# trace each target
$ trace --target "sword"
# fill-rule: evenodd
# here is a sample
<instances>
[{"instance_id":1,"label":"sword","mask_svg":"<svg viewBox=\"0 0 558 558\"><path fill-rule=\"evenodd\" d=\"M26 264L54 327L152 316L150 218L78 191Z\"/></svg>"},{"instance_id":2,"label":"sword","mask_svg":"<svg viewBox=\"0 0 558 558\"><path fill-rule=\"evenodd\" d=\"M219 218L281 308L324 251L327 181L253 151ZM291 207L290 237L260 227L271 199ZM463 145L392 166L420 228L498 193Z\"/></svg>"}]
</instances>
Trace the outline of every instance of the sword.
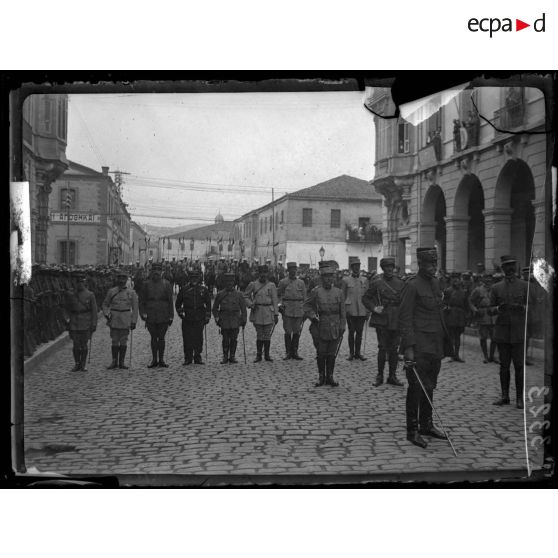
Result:
<instances>
[{"instance_id":1,"label":"sword","mask_svg":"<svg viewBox=\"0 0 558 558\"><path fill-rule=\"evenodd\" d=\"M343 337L344 335L344 330L343 332L339 338L339 339L335 355L335 357L336 359L341 346Z\"/></svg>"},{"instance_id":2,"label":"sword","mask_svg":"<svg viewBox=\"0 0 558 558\"><path fill-rule=\"evenodd\" d=\"M437 418L443 432L445 434L455 456L457 458L457 453L449 436L444 427L441 419L428 394L422 382L414 364L414 363L406 360L405 367L410 367L413 371L421 387L426 398Z\"/></svg>"},{"instance_id":3,"label":"sword","mask_svg":"<svg viewBox=\"0 0 558 558\"><path fill-rule=\"evenodd\" d=\"M247 362L246 357L245 340L244 331L244 327L242 327L242 333L243 347L244 359L245 365Z\"/></svg>"}]
</instances>

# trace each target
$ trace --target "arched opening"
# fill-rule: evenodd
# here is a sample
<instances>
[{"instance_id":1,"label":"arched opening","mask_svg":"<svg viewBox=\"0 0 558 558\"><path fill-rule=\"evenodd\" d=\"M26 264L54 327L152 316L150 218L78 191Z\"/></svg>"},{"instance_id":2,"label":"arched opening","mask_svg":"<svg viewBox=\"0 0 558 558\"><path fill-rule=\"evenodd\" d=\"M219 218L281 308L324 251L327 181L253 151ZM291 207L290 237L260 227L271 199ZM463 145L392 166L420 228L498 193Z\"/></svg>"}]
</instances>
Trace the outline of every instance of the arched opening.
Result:
<instances>
[{"instance_id":1,"label":"arched opening","mask_svg":"<svg viewBox=\"0 0 558 558\"><path fill-rule=\"evenodd\" d=\"M535 188L533 176L529 167L523 160L509 160L504 166L498 178L496 186L496 207L512 209L509 231L509 244L511 251L518 259L518 263L520 267L529 265L532 245L535 228L535 213L532 201L535 197Z\"/></svg>"},{"instance_id":2,"label":"arched opening","mask_svg":"<svg viewBox=\"0 0 558 558\"><path fill-rule=\"evenodd\" d=\"M432 185L425 195L422 214L420 245L425 246L435 246L438 252L438 264L441 269L446 269L446 204L445 197L441 188L436 185Z\"/></svg>"},{"instance_id":3,"label":"arched opening","mask_svg":"<svg viewBox=\"0 0 558 558\"><path fill-rule=\"evenodd\" d=\"M484 195L482 186L478 178L474 175L466 175L459 184L456 194L454 209L454 214L457 219L467 219L467 225L463 232L466 232L466 238L456 238L456 251L460 245L466 248L467 252L461 263L464 263L464 267L471 270L475 269L477 263L481 263L485 264L485 224L483 211L484 209Z\"/></svg>"}]
</instances>

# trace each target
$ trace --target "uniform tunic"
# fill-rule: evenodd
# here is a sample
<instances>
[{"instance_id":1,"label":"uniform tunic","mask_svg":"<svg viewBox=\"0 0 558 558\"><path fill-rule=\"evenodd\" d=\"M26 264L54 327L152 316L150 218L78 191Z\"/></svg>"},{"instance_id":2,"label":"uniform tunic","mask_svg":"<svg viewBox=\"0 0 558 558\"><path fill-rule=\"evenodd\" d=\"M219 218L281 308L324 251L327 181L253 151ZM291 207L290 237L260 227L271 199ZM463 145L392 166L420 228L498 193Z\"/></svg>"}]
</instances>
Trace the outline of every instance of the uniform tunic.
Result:
<instances>
[{"instance_id":1,"label":"uniform tunic","mask_svg":"<svg viewBox=\"0 0 558 558\"><path fill-rule=\"evenodd\" d=\"M213 315L216 321L218 320L222 330L237 329L246 324L247 318L246 304L243 296L239 291L233 290L229 291L225 289L219 292L216 296L212 310Z\"/></svg>"},{"instance_id":2,"label":"uniform tunic","mask_svg":"<svg viewBox=\"0 0 558 558\"><path fill-rule=\"evenodd\" d=\"M182 332L184 352L186 360L190 359L193 351L195 357L200 355L203 348L203 330L204 326L209 320L211 316L211 300L209 292L207 288L201 285L189 284L181 288L177 296L175 306L178 313L182 315Z\"/></svg>"},{"instance_id":3,"label":"uniform tunic","mask_svg":"<svg viewBox=\"0 0 558 558\"><path fill-rule=\"evenodd\" d=\"M162 279L158 281L149 280L144 283L140 300L140 314L143 315L147 314L147 323L158 324L167 323L174 318L173 298L171 285L167 280Z\"/></svg>"},{"instance_id":4,"label":"uniform tunic","mask_svg":"<svg viewBox=\"0 0 558 558\"><path fill-rule=\"evenodd\" d=\"M468 295L466 291L461 288L450 287L444 291L443 300L445 306L448 306L444 311L445 322L448 328L457 328L462 330L465 327L467 319Z\"/></svg>"},{"instance_id":5,"label":"uniform tunic","mask_svg":"<svg viewBox=\"0 0 558 558\"><path fill-rule=\"evenodd\" d=\"M70 332L75 331L89 331L96 328L97 324L97 314L98 314L96 301L93 293L87 289L80 291L71 291L67 293L66 310L69 315L69 324L68 329Z\"/></svg>"},{"instance_id":6,"label":"uniform tunic","mask_svg":"<svg viewBox=\"0 0 558 558\"><path fill-rule=\"evenodd\" d=\"M368 311L363 302L362 299L368 288L368 280L364 277L361 276L355 277L351 275L342 278L341 287L345 300L346 315L364 317L367 315Z\"/></svg>"},{"instance_id":7,"label":"uniform tunic","mask_svg":"<svg viewBox=\"0 0 558 558\"><path fill-rule=\"evenodd\" d=\"M278 315L278 305L277 290L274 284L270 282L262 283L258 280L249 284L244 294L246 301L246 306L251 308L250 317L250 321L257 325L269 325L274 323L274 317Z\"/></svg>"},{"instance_id":8,"label":"uniform tunic","mask_svg":"<svg viewBox=\"0 0 558 558\"><path fill-rule=\"evenodd\" d=\"M117 286L110 289L107 294L102 306L102 311L109 321L110 333L113 345L125 344L131 324L136 324L138 315L138 299L137 295L133 289L127 287L121 288Z\"/></svg>"},{"instance_id":9,"label":"uniform tunic","mask_svg":"<svg viewBox=\"0 0 558 558\"><path fill-rule=\"evenodd\" d=\"M383 306L383 312L380 314L373 313L370 323L371 326L385 328L389 330L399 330L399 308L401 301L401 295L405 284L402 280L395 276L388 280L383 274L371 281L368 289L363 297L363 304L372 313L375 306Z\"/></svg>"},{"instance_id":10,"label":"uniform tunic","mask_svg":"<svg viewBox=\"0 0 558 558\"><path fill-rule=\"evenodd\" d=\"M299 334L301 330L304 315L303 306L307 295L306 286L302 280L297 278L293 279L286 277L279 282L278 293L279 301L284 309L283 318L283 326L285 333L290 334L292 333Z\"/></svg>"}]
</instances>

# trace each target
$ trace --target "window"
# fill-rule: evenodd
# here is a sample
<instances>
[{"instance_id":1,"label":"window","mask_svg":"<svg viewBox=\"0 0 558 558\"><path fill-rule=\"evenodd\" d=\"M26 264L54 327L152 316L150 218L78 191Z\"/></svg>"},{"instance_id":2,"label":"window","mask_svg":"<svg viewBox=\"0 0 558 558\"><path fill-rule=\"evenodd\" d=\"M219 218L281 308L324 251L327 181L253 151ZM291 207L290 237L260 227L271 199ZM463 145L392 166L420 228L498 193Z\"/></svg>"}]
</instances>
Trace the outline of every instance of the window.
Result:
<instances>
[{"instance_id":1,"label":"window","mask_svg":"<svg viewBox=\"0 0 558 558\"><path fill-rule=\"evenodd\" d=\"M76 190L68 188L60 188L60 211L67 211L68 207L68 203L69 201L71 211L76 209Z\"/></svg>"},{"instance_id":2,"label":"window","mask_svg":"<svg viewBox=\"0 0 558 558\"><path fill-rule=\"evenodd\" d=\"M68 245L67 241L59 241L59 263L69 265L76 265L76 241L69 241L69 256L68 253Z\"/></svg>"},{"instance_id":3,"label":"window","mask_svg":"<svg viewBox=\"0 0 558 558\"><path fill-rule=\"evenodd\" d=\"M340 228L341 216L341 210L337 209L333 209L331 210L331 214L330 227L333 228Z\"/></svg>"},{"instance_id":4,"label":"window","mask_svg":"<svg viewBox=\"0 0 558 558\"><path fill-rule=\"evenodd\" d=\"M281 216L280 221L282 225L284 222L284 212L285 211L281 210Z\"/></svg>"},{"instance_id":5,"label":"window","mask_svg":"<svg viewBox=\"0 0 558 558\"><path fill-rule=\"evenodd\" d=\"M278 215L276 211L274 220L275 226L276 231L278 228Z\"/></svg>"},{"instance_id":6,"label":"window","mask_svg":"<svg viewBox=\"0 0 558 558\"><path fill-rule=\"evenodd\" d=\"M370 222L370 218L366 217L359 217L358 221L359 227L360 228L364 228L368 226Z\"/></svg>"},{"instance_id":7,"label":"window","mask_svg":"<svg viewBox=\"0 0 558 558\"><path fill-rule=\"evenodd\" d=\"M409 123L398 123L398 153L409 153L410 149L409 138Z\"/></svg>"},{"instance_id":8,"label":"window","mask_svg":"<svg viewBox=\"0 0 558 558\"><path fill-rule=\"evenodd\" d=\"M44 95L44 127L46 132L52 132L52 98L48 95Z\"/></svg>"},{"instance_id":9,"label":"window","mask_svg":"<svg viewBox=\"0 0 558 558\"><path fill-rule=\"evenodd\" d=\"M260 235L262 234L263 230L263 219L260 219Z\"/></svg>"},{"instance_id":10,"label":"window","mask_svg":"<svg viewBox=\"0 0 558 558\"><path fill-rule=\"evenodd\" d=\"M264 225L264 233L267 233L268 229L268 219L266 215Z\"/></svg>"},{"instance_id":11,"label":"window","mask_svg":"<svg viewBox=\"0 0 558 558\"><path fill-rule=\"evenodd\" d=\"M60 97L58 100L58 114L57 112L58 120L57 122L58 126L57 131L57 135L61 138L66 139L67 121L67 115L66 102L64 98Z\"/></svg>"},{"instance_id":12,"label":"window","mask_svg":"<svg viewBox=\"0 0 558 558\"><path fill-rule=\"evenodd\" d=\"M303 208L303 219L302 226L305 227L312 227L312 208Z\"/></svg>"}]
</instances>

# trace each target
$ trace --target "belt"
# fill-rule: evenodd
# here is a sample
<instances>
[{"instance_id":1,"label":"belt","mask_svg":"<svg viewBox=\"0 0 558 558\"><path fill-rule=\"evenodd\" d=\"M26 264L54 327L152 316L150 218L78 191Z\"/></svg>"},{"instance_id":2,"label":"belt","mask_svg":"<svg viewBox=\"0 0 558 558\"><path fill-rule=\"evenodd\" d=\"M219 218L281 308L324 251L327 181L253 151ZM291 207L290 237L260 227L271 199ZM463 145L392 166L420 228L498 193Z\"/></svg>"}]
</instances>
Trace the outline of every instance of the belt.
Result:
<instances>
[{"instance_id":1,"label":"belt","mask_svg":"<svg viewBox=\"0 0 558 558\"><path fill-rule=\"evenodd\" d=\"M126 312L131 311L131 308L123 309L117 309L111 308L111 311L122 312Z\"/></svg>"},{"instance_id":2,"label":"belt","mask_svg":"<svg viewBox=\"0 0 558 558\"><path fill-rule=\"evenodd\" d=\"M289 299L285 298L281 300L283 300L283 302L290 301L304 301L304 299Z\"/></svg>"},{"instance_id":3,"label":"belt","mask_svg":"<svg viewBox=\"0 0 558 558\"><path fill-rule=\"evenodd\" d=\"M339 315L341 314L337 311L322 311L318 314L321 316L330 315Z\"/></svg>"},{"instance_id":4,"label":"belt","mask_svg":"<svg viewBox=\"0 0 558 558\"><path fill-rule=\"evenodd\" d=\"M257 306L273 306L273 304L272 303L264 304L259 303L256 303L255 302L254 307Z\"/></svg>"}]
</instances>

